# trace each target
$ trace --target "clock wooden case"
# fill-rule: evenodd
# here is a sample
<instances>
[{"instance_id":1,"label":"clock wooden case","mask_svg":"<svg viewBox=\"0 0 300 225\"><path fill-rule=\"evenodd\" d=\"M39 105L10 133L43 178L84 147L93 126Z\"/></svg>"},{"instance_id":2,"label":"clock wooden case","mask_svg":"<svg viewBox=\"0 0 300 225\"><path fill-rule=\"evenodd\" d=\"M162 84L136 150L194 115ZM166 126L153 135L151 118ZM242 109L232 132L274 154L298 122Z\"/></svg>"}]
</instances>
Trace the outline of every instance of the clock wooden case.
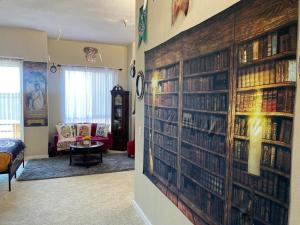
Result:
<instances>
[{"instance_id":1,"label":"clock wooden case","mask_svg":"<svg viewBox=\"0 0 300 225\"><path fill-rule=\"evenodd\" d=\"M129 124L128 126L129 118L129 91L124 91L122 87L118 85L116 86L115 86L111 92L112 98L112 107L111 126L111 130L113 138L113 144L112 149L117 150L122 150L122 151L126 150L126 148L128 140L128 130Z\"/></svg>"}]
</instances>

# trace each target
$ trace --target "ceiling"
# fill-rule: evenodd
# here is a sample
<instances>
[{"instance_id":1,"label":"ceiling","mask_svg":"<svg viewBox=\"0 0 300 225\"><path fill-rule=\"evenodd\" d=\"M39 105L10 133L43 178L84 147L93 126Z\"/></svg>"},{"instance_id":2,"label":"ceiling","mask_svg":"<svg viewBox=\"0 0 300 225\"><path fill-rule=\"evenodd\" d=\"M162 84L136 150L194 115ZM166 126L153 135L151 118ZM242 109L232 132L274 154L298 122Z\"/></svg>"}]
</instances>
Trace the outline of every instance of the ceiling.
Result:
<instances>
[{"instance_id":1,"label":"ceiling","mask_svg":"<svg viewBox=\"0 0 300 225\"><path fill-rule=\"evenodd\" d=\"M62 39L86 41L106 43L117 44L127 44L134 41L135 0L0 0L0 26L7 26L27 28L42 30L47 32L49 37L54 38L60 37ZM123 19L128 20L127 27L124 26Z\"/></svg>"}]
</instances>

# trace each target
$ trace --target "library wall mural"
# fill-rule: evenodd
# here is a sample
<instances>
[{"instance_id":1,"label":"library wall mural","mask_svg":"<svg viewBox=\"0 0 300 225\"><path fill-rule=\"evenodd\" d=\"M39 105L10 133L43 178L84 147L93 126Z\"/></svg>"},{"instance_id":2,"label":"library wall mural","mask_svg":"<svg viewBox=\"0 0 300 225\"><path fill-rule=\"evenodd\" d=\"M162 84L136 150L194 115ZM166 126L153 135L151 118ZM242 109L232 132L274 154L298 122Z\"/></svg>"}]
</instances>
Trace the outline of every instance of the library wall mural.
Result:
<instances>
[{"instance_id":1,"label":"library wall mural","mask_svg":"<svg viewBox=\"0 0 300 225\"><path fill-rule=\"evenodd\" d=\"M145 53L145 64L144 167L144 173L182 212L194 225L288 225L288 220L293 124L296 82L296 53L298 13L297 9L298 1L274 0L270 1L257 0L253 1L241 1L230 8L202 23L186 31Z\"/></svg>"}]
</instances>

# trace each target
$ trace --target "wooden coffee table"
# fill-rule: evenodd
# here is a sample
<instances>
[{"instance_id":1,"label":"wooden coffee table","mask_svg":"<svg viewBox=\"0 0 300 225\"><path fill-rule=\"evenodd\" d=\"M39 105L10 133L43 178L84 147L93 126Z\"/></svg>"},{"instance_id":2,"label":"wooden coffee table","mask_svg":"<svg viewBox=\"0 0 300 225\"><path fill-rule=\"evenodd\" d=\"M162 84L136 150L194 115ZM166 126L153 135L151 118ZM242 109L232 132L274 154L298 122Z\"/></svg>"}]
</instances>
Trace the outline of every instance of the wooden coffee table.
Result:
<instances>
[{"instance_id":1,"label":"wooden coffee table","mask_svg":"<svg viewBox=\"0 0 300 225\"><path fill-rule=\"evenodd\" d=\"M74 158L75 163L79 165L82 165L88 168L89 167L93 165L100 164L101 164L103 160L102 159L103 145L105 145L101 142L97 142L92 144L87 145L83 145L81 142L77 142L73 144L70 144L70 150L69 152L70 156L70 160L69 164L71 167Z\"/></svg>"}]
</instances>

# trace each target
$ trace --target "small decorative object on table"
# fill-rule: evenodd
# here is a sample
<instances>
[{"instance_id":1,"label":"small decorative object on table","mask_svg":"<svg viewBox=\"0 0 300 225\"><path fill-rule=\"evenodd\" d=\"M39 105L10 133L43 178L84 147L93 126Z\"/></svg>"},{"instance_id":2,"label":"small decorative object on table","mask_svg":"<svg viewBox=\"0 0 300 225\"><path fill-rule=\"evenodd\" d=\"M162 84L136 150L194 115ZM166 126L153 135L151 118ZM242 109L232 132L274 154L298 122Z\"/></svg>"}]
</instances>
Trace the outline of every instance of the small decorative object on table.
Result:
<instances>
[{"instance_id":1,"label":"small decorative object on table","mask_svg":"<svg viewBox=\"0 0 300 225\"><path fill-rule=\"evenodd\" d=\"M90 145L91 141L91 136L84 136L82 139L82 144L85 145Z\"/></svg>"}]
</instances>

